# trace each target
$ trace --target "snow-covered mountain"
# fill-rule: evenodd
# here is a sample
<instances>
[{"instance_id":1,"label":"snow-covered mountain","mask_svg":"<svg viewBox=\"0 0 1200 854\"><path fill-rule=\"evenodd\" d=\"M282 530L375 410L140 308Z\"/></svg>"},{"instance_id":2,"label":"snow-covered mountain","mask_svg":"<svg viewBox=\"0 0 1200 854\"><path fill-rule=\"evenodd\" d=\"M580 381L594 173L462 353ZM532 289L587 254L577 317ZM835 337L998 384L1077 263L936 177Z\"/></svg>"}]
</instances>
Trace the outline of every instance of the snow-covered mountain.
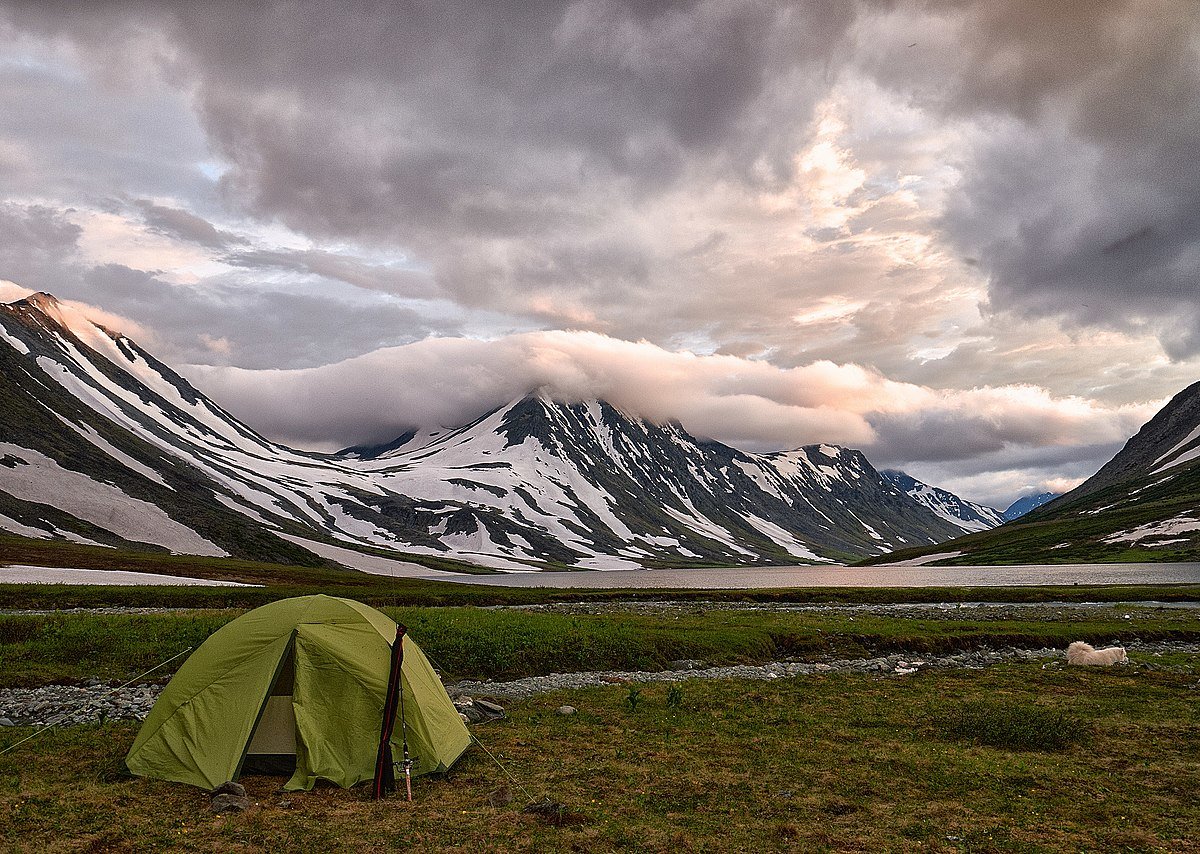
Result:
<instances>
[{"instance_id":1,"label":"snow-covered mountain","mask_svg":"<svg viewBox=\"0 0 1200 854\"><path fill-rule=\"evenodd\" d=\"M969 534L934 548L902 551L896 558L910 559L945 554L944 562L960 564L1021 563L1084 563L1200 560L1200 382L1181 391L1128 441L1123 449L1094 475L1069 493L1054 497L996 529Z\"/></svg>"},{"instance_id":2,"label":"snow-covered mountain","mask_svg":"<svg viewBox=\"0 0 1200 854\"><path fill-rule=\"evenodd\" d=\"M963 531L970 532L985 530L996 527L1005 521L1004 514L994 508L968 501L950 492L924 483L901 471L885 470L881 474L910 497Z\"/></svg>"},{"instance_id":3,"label":"snow-covered mountain","mask_svg":"<svg viewBox=\"0 0 1200 854\"><path fill-rule=\"evenodd\" d=\"M847 560L950 538L963 527L905 494L856 451L824 444L776 454L750 454L691 436L678 424L656 425L599 401L560 402L543 393L530 394L457 429L405 434L387 445L327 455L300 452L269 441L238 421L127 337L96 325L44 293L0 308L0 529L29 536L301 563L317 563L314 542L409 559L449 558L502 569L620 567L690 564L765 564Z\"/></svg>"},{"instance_id":4,"label":"snow-covered mountain","mask_svg":"<svg viewBox=\"0 0 1200 854\"><path fill-rule=\"evenodd\" d=\"M1018 518L1059 497L1061 493L1046 492L1020 497L1002 512L1004 521L1011 521Z\"/></svg>"}]
</instances>

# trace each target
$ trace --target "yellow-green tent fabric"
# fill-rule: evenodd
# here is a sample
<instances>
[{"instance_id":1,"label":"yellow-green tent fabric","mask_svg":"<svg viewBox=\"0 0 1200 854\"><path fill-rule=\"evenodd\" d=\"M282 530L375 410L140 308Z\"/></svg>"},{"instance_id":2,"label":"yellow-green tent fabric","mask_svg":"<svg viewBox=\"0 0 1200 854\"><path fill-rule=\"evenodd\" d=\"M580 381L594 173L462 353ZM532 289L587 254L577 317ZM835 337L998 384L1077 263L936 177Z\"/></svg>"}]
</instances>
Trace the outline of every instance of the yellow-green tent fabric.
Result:
<instances>
[{"instance_id":1,"label":"yellow-green tent fabric","mask_svg":"<svg viewBox=\"0 0 1200 854\"><path fill-rule=\"evenodd\" d=\"M310 789L319 778L347 787L374 777L396 623L377 610L356 601L319 594L277 601L243 614L210 636L186 661L161 694L126 757L126 766L136 775L191 784L208 789L239 777L248 758L283 758L295 771L284 787L289 790ZM391 741L393 756L399 758L405 733L415 775L447 770L469 746L470 735L431 664L412 639L405 636L401 683L404 702L402 728L399 710Z\"/></svg>"}]
</instances>

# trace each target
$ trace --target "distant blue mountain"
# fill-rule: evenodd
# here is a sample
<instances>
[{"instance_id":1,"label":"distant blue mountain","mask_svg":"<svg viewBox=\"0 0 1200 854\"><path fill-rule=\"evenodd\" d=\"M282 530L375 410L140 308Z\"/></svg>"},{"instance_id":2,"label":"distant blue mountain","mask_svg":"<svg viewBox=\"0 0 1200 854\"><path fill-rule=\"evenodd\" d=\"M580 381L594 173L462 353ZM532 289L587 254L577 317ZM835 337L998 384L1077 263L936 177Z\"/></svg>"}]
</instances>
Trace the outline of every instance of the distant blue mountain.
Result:
<instances>
[{"instance_id":1,"label":"distant blue mountain","mask_svg":"<svg viewBox=\"0 0 1200 854\"><path fill-rule=\"evenodd\" d=\"M1002 514L1004 521L1012 521L1053 500L1060 497L1061 493L1047 493L1025 496L1012 503Z\"/></svg>"}]
</instances>

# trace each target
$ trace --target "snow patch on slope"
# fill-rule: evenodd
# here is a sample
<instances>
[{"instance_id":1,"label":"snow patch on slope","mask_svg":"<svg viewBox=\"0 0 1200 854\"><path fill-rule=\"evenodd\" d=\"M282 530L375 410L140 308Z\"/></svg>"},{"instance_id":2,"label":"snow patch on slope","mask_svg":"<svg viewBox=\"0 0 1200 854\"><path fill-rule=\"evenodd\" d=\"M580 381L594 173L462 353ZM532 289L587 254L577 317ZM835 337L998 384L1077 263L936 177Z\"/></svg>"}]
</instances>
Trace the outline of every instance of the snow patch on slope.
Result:
<instances>
[{"instance_id":1,"label":"snow patch on slope","mask_svg":"<svg viewBox=\"0 0 1200 854\"><path fill-rule=\"evenodd\" d=\"M0 454L13 456L25 462L12 467L0 466L0 489L21 500L52 506L130 541L151 543L162 546L174 552L210 556L228 556L227 552L211 543L191 529L172 519L159 506L131 497L113 485L96 481L84 474L63 468L44 454L0 441Z\"/></svg>"},{"instance_id":2,"label":"snow patch on slope","mask_svg":"<svg viewBox=\"0 0 1200 854\"><path fill-rule=\"evenodd\" d=\"M1128 531L1120 531L1102 539L1105 543L1114 544L1124 542L1152 547L1160 544L1143 542L1155 538L1170 537L1178 534L1200 531L1200 518L1186 514L1182 514L1173 518L1151 522Z\"/></svg>"}]
</instances>

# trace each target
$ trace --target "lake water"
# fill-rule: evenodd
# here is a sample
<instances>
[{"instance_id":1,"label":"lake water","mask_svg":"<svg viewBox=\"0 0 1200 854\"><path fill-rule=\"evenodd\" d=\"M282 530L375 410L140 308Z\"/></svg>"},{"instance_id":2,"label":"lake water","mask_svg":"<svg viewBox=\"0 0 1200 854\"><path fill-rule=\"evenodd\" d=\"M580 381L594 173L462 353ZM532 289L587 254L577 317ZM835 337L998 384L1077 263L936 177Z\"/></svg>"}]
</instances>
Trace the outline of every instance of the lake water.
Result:
<instances>
[{"instance_id":1,"label":"lake water","mask_svg":"<svg viewBox=\"0 0 1200 854\"><path fill-rule=\"evenodd\" d=\"M748 589L808 587L918 587L1071 585L1200 583L1200 563L1141 563L1137 564L1101 564L939 567L921 566L857 567L802 566L758 568L721 568L509 573L501 575L439 575L436 580L515 587Z\"/></svg>"}]
</instances>

